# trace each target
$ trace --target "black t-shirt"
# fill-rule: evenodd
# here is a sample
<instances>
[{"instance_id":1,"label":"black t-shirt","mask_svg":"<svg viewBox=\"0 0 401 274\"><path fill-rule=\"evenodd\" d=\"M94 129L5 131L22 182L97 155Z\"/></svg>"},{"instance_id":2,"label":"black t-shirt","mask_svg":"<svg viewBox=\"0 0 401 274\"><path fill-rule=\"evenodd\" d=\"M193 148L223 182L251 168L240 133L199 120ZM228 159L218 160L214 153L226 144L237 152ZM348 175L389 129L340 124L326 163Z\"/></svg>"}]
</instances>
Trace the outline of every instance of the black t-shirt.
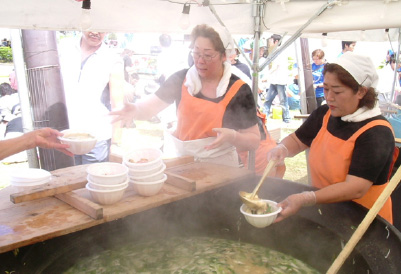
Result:
<instances>
[{"instance_id":1,"label":"black t-shirt","mask_svg":"<svg viewBox=\"0 0 401 274\"><path fill-rule=\"evenodd\" d=\"M354 149L348 174L366 179L373 182L373 184L378 185L386 183L391 163L395 145L393 133L389 127L379 125L372 128L361 134L356 140ZM323 123L323 118L329 109L327 105L323 105L314 111L295 133L302 143L310 147L313 140L316 136L321 128ZM374 120L387 120L381 115L359 122L343 122L340 117L336 117L330 116L327 127L328 131L334 136L340 139L345 140L349 139L356 131L368 123ZM328 159L331 156L327 155Z\"/></svg>"},{"instance_id":2,"label":"black t-shirt","mask_svg":"<svg viewBox=\"0 0 401 274\"><path fill-rule=\"evenodd\" d=\"M256 107L251 89L247 84L243 84L237 93L232 99L228 105L223 117L223 127L227 128L231 128L236 130L241 129L245 129L255 125L258 121L256 114ZM181 95L182 85L185 79L187 69L185 69L175 73L169 77L161 87L155 93L160 99L167 103L171 104L175 102L178 109L181 99ZM225 95L217 98L210 98L203 96L200 91L196 96L198 98L218 103L223 99ZM240 78L232 74L229 83L227 90Z\"/></svg>"}]
</instances>

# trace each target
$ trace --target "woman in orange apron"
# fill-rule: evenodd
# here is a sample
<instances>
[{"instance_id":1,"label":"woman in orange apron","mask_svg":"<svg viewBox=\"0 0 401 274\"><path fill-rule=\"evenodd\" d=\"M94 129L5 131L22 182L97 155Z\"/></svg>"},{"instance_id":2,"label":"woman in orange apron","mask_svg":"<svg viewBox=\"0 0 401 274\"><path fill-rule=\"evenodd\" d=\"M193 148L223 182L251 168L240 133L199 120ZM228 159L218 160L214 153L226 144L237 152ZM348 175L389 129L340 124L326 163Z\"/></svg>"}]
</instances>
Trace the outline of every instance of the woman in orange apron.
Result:
<instances>
[{"instance_id":1,"label":"woman in orange apron","mask_svg":"<svg viewBox=\"0 0 401 274\"><path fill-rule=\"evenodd\" d=\"M135 103L126 103L122 110L111 112L110 115L118 115L114 120L122 120L130 124L133 119L148 120L171 104L176 103L177 109L177 128L170 134L165 134L164 145L164 152L171 156L178 156L189 155L194 156L196 160L211 162L233 166L239 166L238 155L235 149L244 150L255 150L258 145L260 136L257 124L256 107L250 87L237 77L231 73L231 65L228 59L229 54L227 49L234 50L233 42L226 30L217 31L206 25L198 25L191 33L191 45L194 64L191 68L180 71L168 78L158 91Z\"/></svg>"},{"instance_id":2,"label":"woman in orange apron","mask_svg":"<svg viewBox=\"0 0 401 274\"><path fill-rule=\"evenodd\" d=\"M351 53L345 53L334 63L326 64L324 70L324 93L327 104L316 109L299 129L287 137L275 148L269 152L268 159L275 159L281 161L286 157L291 157L310 147L309 160L310 174L313 186L320 189L316 191L312 191L291 195L279 204L283 209L277 221L278 222L295 213L302 207L319 203L332 203L352 200L370 209L387 184L397 150L395 150L394 135L390 124L382 115L378 107L375 89L378 79L375 67L369 57ZM392 224L391 199L390 197L378 214Z\"/></svg>"}]
</instances>

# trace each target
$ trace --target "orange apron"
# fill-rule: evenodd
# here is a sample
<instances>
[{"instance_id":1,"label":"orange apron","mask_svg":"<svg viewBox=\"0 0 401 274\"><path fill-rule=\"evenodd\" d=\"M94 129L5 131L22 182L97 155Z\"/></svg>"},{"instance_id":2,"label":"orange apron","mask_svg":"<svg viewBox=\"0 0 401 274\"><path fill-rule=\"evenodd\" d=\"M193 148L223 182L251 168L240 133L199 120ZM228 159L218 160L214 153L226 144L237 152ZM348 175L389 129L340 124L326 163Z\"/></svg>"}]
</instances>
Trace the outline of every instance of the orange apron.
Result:
<instances>
[{"instance_id":1,"label":"orange apron","mask_svg":"<svg viewBox=\"0 0 401 274\"><path fill-rule=\"evenodd\" d=\"M178 119L177 128L174 135L180 140L185 141L217 136L216 132L212 131L213 128L222 128L223 117L227 107L230 102L244 83L242 80L237 80L231 87L221 101L217 103L195 97L190 95L187 88L183 83L182 87L181 100L177 110L177 117Z\"/></svg>"},{"instance_id":2,"label":"orange apron","mask_svg":"<svg viewBox=\"0 0 401 274\"><path fill-rule=\"evenodd\" d=\"M262 121L263 125L263 129L266 135L266 139L260 141L259 146L255 153L255 173L258 175L263 175L264 170L268 164L267 157L267 153L273 148L277 146L277 144L271 137L266 127L266 114L260 113L257 109L257 115ZM278 178L283 178L286 169L285 165L281 165L283 166L278 166L272 169L270 176ZM243 151L238 153L240 157L242 162L247 169L248 165L248 151Z\"/></svg>"},{"instance_id":3,"label":"orange apron","mask_svg":"<svg viewBox=\"0 0 401 274\"><path fill-rule=\"evenodd\" d=\"M309 155L310 170L312 182L312 185L318 188L323 188L329 185L345 181L350 165L355 142L362 133L371 128L378 125L382 125L391 128L391 126L387 121L381 120L372 121L361 128L356 132L347 140L343 140L336 137L329 133L327 126L331 113L330 109L324 117L322 127L311 145ZM367 192L362 198L353 200L354 201L369 209L370 209L388 183L381 185L372 185ZM392 224L392 207L391 198L389 198L378 214Z\"/></svg>"}]
</instances>

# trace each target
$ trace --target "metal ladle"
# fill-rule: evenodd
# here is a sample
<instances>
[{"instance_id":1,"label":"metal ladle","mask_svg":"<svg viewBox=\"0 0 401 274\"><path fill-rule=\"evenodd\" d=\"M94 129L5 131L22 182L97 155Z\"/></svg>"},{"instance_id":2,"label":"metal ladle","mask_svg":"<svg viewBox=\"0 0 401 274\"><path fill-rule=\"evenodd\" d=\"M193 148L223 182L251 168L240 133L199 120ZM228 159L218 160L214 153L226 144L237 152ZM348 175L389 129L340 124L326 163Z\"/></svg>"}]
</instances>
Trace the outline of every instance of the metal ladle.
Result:
<instances>
[{"instance_id":1,"label":"metal ladle","mask_svg":"<svg viewBox=\"0 0 401 274\"><path fill-rule=\"evenodd\" d=\"M260 199L257 195L258 192L260 187L271 170L275 165L277 161L271 160L270 160L264 171L263 175L258 184L255 188L252 193L249 193L244 191L240 191L239 194L241 199L245 205L249 208L253 210L257 210L259 209L266 210L267 208L267 204Z\"/></svg>"}]
</instances>

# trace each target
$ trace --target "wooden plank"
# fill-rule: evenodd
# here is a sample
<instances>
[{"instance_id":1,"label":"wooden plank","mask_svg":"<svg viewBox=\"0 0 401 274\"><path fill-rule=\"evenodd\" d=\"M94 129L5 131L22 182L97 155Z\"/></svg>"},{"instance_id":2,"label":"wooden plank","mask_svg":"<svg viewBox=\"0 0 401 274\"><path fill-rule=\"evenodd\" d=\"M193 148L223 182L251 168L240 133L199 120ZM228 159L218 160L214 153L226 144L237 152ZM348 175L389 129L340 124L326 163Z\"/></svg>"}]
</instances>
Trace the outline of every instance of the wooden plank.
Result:
<instances>
[{"instance_id":1,"label":"wooden plank","mask_svg":"<svg viewBox=\"0 0 401 274\"><path fill-rule=\"evenodd\" d=\"M67 192L69 193L64 193L56 194L55 197L64 202L85 213L91 217L96 220L102 219L103 217L103 208L99 205L72 192Z\"/></svg>"},{"instance_id":2,"label":"wooden plank","mask_svg":"<svg viewBox=\"0 0 401 274\"><path fill-rule=\"evenodd\" d=\"M186 165L170 167L167 171L190 180L196 181L196 190L192 191L185 190L166 183L158 194L150 197L139 196L130 183L121 201L111 205L103 205L103 218L96 220L81 211L54 197L47 197L22 203L14 204L8 199L14 190L11 186L5 188L0 191L0 254L14 249L95 226L100 224L118 219L163 205L183 199L230 184L235 179L241 180L253 178L254 173L244 168L236 168L215 164L194 162ZM85 167L76 166L71 168L61 169L51 173L57 175L61 185L73 182L78 179L82 180L86 178ZM88 191L83 188L72 191L86 203L92 200ZM77 178L75 174L80 174L81 178Z\"/></svg>"},{"instance_id":3,"label":"wooden plank","mask_svg":"<svg viewBox=\"0 0 401 274\"><path fill-rule=\"evenodd\" d=\"M163 159L164 163L166 164L166 168L170 168L175 166L182 165L195 162L194 161L194 157L192 156L182 156L182 157L170 159Z\"/></svg>"},{"instance_id":4,"label":"wooden plank","mask_svg":"<svg viewBox=\"0 0 401 274\"><path fill-rule=\"evenodd\" d=\"M196 190L196 181L179 175L177 175L168 171L165 171L165 173L168 177L168 180L165 182L169 184L191 192Z\"/></svg>"},{"instance_id":5,"label":"wooden plank","mask_svg":"<svg viewBox=\"0 0 401 274\"><path fill-rule=\"evenodd\" d=\"M36 188L32 190L15 193L10 195L10 200L14 203L19 203L33 200L46 197L53 196L57 194L69 192L76 189L84 188L87 182L86 177L86 169L88 165L83 165L79 166L76 166L60 169L56 171L52 171L52 177L51 182L41 187Z\"/></svg>"}]
</instances>

